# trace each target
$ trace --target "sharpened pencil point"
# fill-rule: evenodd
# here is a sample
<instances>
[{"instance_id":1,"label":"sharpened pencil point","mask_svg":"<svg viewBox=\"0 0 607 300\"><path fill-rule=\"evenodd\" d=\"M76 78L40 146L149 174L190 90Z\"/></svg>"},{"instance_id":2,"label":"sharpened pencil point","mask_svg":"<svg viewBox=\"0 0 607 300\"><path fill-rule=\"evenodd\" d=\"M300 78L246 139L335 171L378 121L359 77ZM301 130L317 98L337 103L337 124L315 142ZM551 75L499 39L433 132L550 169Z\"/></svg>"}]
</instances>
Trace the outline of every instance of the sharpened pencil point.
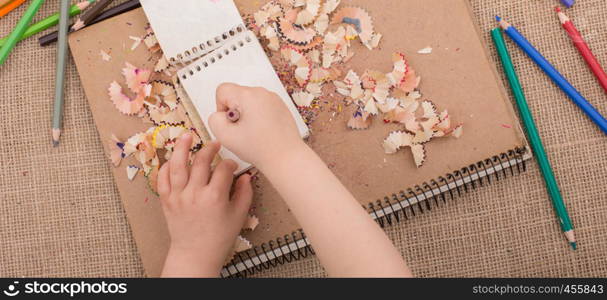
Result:
<instances>
[{"instance_id":1,"label":"sharpened pencil point","mask_svg":"<svg viewBox=\"0 0 607 300\"><path fill-rule=\"evenodd\" d=\"M570 242L570 244L573 250L577 250L577 243L575 242Z\"/></svg>"},{"instance_id":2,"label":"sharpened pencil point","mask_svg":"<svg viewBox=\"0 0 607 300\"><path fill-rule=\"evenodd\" d=\"M557 13L560 12L561 12L561 8L557 6L556 5L555 10Z\"/></svg>"},{"instance_id":3,"label":"sharpened pencil point","mask_svg":"<svg viewBox=\"0 0 607 300\"><path fill-rule=\"evenodd\" d=\"M499 22L503 19L501 17L496 15L495 18L497 22Z\"/></svg>"},{"instance_id":4,"label":"sharpened pencil point","mask_svg":"<svg viewBox=\"0 0 607 300\"><path fill-rule=\"evenodd\" d=\"M53 145L54 147L58 146L61 134L61 130L59 129L53 129L52 132L52 137Z\"/></svg>"}]
</instances>

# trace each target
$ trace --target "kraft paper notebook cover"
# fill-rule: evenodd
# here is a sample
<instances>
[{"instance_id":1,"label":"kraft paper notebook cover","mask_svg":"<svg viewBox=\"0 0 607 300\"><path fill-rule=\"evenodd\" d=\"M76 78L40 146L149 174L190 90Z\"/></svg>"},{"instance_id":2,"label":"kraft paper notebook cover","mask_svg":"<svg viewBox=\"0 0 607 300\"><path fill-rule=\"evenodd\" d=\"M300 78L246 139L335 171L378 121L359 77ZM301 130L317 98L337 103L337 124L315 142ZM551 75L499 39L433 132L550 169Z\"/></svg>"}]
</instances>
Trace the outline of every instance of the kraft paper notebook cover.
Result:
<instances>
[{"instance_id":1,"label":"kraft paper notebook cover","mask_svg":"<svg viewBox=\"0 0 607 300\"><path fill-rule=\"evenodd\" d=\"M384 1L370 5L365 0L356 0L341 4L365 7L374 18L376 30L384 35L378 51L358 51L347 67L359 72L367 68L391 70L391 53L396 50L405 53L421 76L423 93L465 125L465 134L459 139L446 139L434 141L427 146L429 160L421 169L416 169L409 155L385 155L381 148L381 142L393 128L376 122L367 132L346 130L347 112L333 118L323 113L312 124L308 143L332 169L339 178L380 223L411 216L443 201L440 194L455 196L474 180L503 173L512 166L515 172L530 155L525 149L526 143L511 105L486 49L480 39L466 0L434 0ZM146 49L141 47L132 52L122 50L131 46L127 36L143 36L147 20L143 10L139 9L77 32L70 36L70 46L102 141L106 141L112 133L125 138L148 127L137 118L120 115L108 99L107 88L109 83L119 77L125 61L147 68L153 68L155 62L150 60ZM254 201L261 224L254 232L244 235L257 247L241 254L223 270L222 276L241 275L305 255L309 249L300 227L269 182L260 175ZM146 187L146 182L140 178L129 182L123 169L112 167L116 181L147 276L159 276L170 243L159 201ZM242 15L253 12L262 4L244 0L235 2ZM99 48L112 49L112 59L109 63L99 59ZM433 54L425 56L416 55L417 51L429 45L434 47ZM120 32L111 36L107 32ZM296 169L292 176L296 180Z\"/></svg>"}]
</instances>

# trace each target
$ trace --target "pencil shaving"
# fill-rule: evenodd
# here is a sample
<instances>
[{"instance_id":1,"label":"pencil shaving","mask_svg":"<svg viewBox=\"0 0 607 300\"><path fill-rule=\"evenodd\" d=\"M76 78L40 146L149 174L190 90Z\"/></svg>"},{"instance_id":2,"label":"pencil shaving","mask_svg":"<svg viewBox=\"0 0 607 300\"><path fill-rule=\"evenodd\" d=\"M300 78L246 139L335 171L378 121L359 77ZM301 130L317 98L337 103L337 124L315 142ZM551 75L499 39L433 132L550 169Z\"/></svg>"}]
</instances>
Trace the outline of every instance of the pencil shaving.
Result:
<instances>
[{"instance_id":1,"label":"pencil shaving","mask_svg":"<svg viewBox=\"0 0 607 300\"><path fill-rule=\"evenodd\" d=\"M354 130L364 130L369 128L372 122L372 120L369 113L361 111L362 110L357 110L352 116L349 120L347 124L347 127Z\"/></svg>"},{"instance_id":2,"label":"pencil shaving","mask_svg":"<svg viewBox=\"0 0 607 300\"><path fill-rule=\"evenodd\" d=\"M288 61L290 65L295 67L294 75L300 87L305 87L309 81L311 76L312 69L311 67L312 63L306 56L303 52L297 50L290 46L284 46L281 50L281 54L284 59Z\"/></svg>"},{"instance_id":3,"label":"pencil shaving","mask_svg":"<svg viewBox=\"0 0 607 300\"><path fill-rule=\"evenodd\" d=\"M132 181L139 172L140 170L140 168L134 165L130 165L126 167L126 171L127 177L129 181Z\"/></svg>"},{"instance_id":4,"label":"pencil shaving","mask_svg":"<svg viewBox=\"0 0 607 300\"><path fill-rule=\"evenodd\" d=\"M124 150L124 143L119 140L118 139L113 133L111 137L108 141L108 146L110 155L110 159L112 163L115 167L119 166L123 158L126 157Z\"/></svg>"},{"instance_id":5,"label":"pencil shaving","mask_svg":"<svg viewBox=\"0 0 607 300\"><path fill-rule=\"evenodd\" d=\"M292 94L293 101L294 101L297 106L304 107L310 107L315 96L307 92L302 91L300 92L296 92Z\"/></svg>"},{"instance_id":6,"label":"pencil shaving","mask_svg":"<svg viewBox=\"0 0 607 300\"><path fill-rule=\"evenodd\" d=\"M255 216L251 215L247 215L247 220L243 228L243 230L248 230L253 231L259 224L259 219Z\"/></svg>"},{"instance_id":7,"label":"pencil shaving","mask_svg":"<svg viewBox=\"0 0 607 300\"><path fill-rule=\"evenodd\" d=\"M294 23L297 17L298 11L293 9L288 11L283 18L279 18L277 25L277 30L282 37L292 44L300 45L304 45L310 43L313 39L316 34L316 32L312 29L300 26L296 26Z\"/></svg>"},{"instance_id":8,"label":"pencil shaving","mask_svg":"<svg viewBox=\"0 0 607 300\"><path fill-rule=\"evenodd\" d=\"M298 13L296 18L294 24L302 26L308 25L314 21L320 11L321 5L321 0L305 0L305 7Z\"/></svg>"},{"instance_id":9,"label":"pencil shaving","mask_svg":"<svg viewBox=\"0 0 607 300\"><path fill-rule=\"evenodd\" d=\"M136 114L143 108L144 102L144 98L143 94L139 94L136 98L132 99L126 95L122 91L122 87L115 81L110 84L110 86L108 89L110 99L113 103L117 110L126 115L132 115Z\"/></svg>"},{"instance_id":10,"label":"pencil shaving","mask_svg":"<svg viewBox=\"0 0 607 300\"><path fill-rule=\"evenodd\" d=\"M111 60L111 56L105 51L104 50L100 50L100 54L103 61L109 62Z\"/></svg>"},{"instance_id":11,"label":"pencil shaving","mask_svg":"<svg viewBox=\"0 0 607 300\"><path fill-rule=\"evenodd\" d=\"M251 243L246 239L243 237L239 235L236 239L233 248L230 253L227 257L225 262L226 264L230 262L234 257L235 254L251 249L253 247Z\"/></svg>"},{"instance_id":12,"label":"pencil shaving","mask_svg":"<svg viewBox=\"0 0 607 300\"><path fill-rule=\"evenodd\" d=\"M416 52L419 54L431 54L433 50L433 48L428 46L428 47L421 49Z\"/></svg>"},{"instance_id":13,"label":"pencil shaving","mask_svg":"<svg viewBox=\"0 0 607 300\"><path fill-rule=\"evenodd\" d=\"M130 49L132 51L133 51L140 46L143 40L142 38L133 36L129 36L130 39L133 40L133 43Z\"/></svg>"}]
</instances>

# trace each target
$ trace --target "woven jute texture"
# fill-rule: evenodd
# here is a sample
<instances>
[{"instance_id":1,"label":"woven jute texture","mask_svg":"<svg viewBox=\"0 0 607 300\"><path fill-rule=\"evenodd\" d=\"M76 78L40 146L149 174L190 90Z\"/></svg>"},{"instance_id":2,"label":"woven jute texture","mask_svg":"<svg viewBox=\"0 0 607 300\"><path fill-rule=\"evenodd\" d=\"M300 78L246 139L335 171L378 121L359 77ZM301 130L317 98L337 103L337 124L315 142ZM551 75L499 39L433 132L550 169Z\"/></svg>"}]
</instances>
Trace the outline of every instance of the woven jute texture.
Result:
<instances>
[{"instance_id":1,"label":"woven jute texture","mask_svg":"<svg viewBox=\"0 0 607 300\"><path fill-rule=\"evenodd\" d=\"M7 64L0 68L0 158L0 276L90 276L138 277L144 274L120 200L74 65L68 67L64 124L66 129L60 147L53 149L50 140L55 54L55 47L40 48L34 38L18 45ZM442 207L389 228L388 232L417 276L432 277L607 276L607 200L605 182L607 178L607 138L510 42L511 51L576 228L579 250L572 252L562 236L537 166L534 162L528 163L528 172L476 190ZM493 16L499 13L518 27L583 93L599 110L607 115L607 98L562 30L552 10L557 0L470 0L484 40L490 45L488 32L494 25ZM600 60L607 66L607 2L603 0L584 0L568 11ZM326 275L316 258L312 257L259 273L260 277L318 277ZM0 34L7 35L25 9L21 8L0 20ZM47 1L37 16L44 16L57 11L59 1Z\"/></svg>"}]
</instances>

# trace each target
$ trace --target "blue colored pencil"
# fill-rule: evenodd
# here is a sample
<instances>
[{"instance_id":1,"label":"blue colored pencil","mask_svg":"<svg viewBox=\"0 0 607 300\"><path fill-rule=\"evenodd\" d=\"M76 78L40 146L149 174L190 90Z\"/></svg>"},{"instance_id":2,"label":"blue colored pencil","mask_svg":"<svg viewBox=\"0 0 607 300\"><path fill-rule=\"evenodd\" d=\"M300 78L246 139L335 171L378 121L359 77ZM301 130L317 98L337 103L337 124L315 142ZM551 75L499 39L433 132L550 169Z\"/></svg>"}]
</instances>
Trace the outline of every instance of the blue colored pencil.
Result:
<instances>
[{"instance_id":1,"label":"blue colored pencil","mask_svg":"<svg viewBox=\"0 0 607 300\"><path fill-rule=\"evenodd\" d=\"M567 7L568 8L572 7L575 4L575 0L561 0L561 3Z\"/></svg>"},{"instance_id":2,"label":"blue colored pencil","mask_svg":"<svg viewBox=\"0 0 607 300\"><path fill-rule=\"evenodd\" d=\"M573 85L569 83L565 77L513 26L498 16L495 17L506 34L553 80L553 82L563 90L579 108L583 110L594 123L607 135L607 121L580 93Z\"/></svg>"}]
</instances>

